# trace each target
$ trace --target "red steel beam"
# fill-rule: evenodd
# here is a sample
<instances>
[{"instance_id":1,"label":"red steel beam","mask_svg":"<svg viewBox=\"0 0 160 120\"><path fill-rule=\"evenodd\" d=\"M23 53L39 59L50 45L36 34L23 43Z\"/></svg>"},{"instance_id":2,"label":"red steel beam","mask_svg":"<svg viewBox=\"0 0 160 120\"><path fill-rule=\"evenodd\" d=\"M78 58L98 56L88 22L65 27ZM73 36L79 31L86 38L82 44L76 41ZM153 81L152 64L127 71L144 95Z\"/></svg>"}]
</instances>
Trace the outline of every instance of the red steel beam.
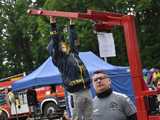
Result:
<instances>
[{"instance_id":1,"label":"red steel beam","mask_svg":"<svg viewBox=\"0 0 160 120\"><path fill-rule=\"evenodd\" d=\"M156 90L146 90L142 92L142 95L145 96L153 96L159 94L160 94L160 89Z\"/></svg>"},{"instance_id":2,"label":"red steel beam","mask_svg":"<svg viewBox=\"0 0 160 120\"><path fill-rule=\"evenodd\" d=\"M116 21L114 20L118 21L122 20L122 17L126 15L124 15L116 13L106 12L102 12L89 10L87 11L87 15L93 16L92 17L93 21L95 18L95 20L99 19L100 20L107 21L111 20L114 21L112 20Z\"/></svg>"},{"instance_id":3,"label":"red steel beam","mask_svg":"<svg viewBox=\"0 0 160 120\"><path fill-rule=\"evenodd\" d=\"M79 15L79 13L68 12L56 11L42 10L29 9L28 11L27 11L29 15L37 15L46 16L61 17L65 17L69 18L78 19Z\"/></svg>"},{"instance_id":4,"label":"red steel beam","mask_svg":"<svg viewBox=\"0 0 160 120\"><path fill-rule=\"evenodd\" d=\"M158 115L152 116L150 114L149 119L150 120L160 120L160 117Z\"/></svg>"},{"instance_id":5,"label":"red steel beam","mask_svg":"<svg viewBox=\"0 0 160 120\"><path fill-rule=\"evenodd\" d=\"M41 10L29 9L28 12L29 15L39 15L46 16L61 17L65 17L69 19L84 19L97 21L101 21L114 23L114 25L116 24L120 25L121 20L122 16L121 18L122 15L118 14L114 14L107 12L101 12L89 11L86 13L70 12L55 11Z\"/></svg>"},{"instance_id":6,"label":"red steel beam","mask_svg":"<svg viewBox=\"0 0 160 120\"><path fill-rule=\"evenodd\" d=\"M118 13L109 12L103 11L105 12L101 11L89 10L86 12L89 14L101 14L105 15L103 14L110 16L111 16L114 17L112 16L117 17L121 17L125 15Z\"/></svg>"}]
</instances>

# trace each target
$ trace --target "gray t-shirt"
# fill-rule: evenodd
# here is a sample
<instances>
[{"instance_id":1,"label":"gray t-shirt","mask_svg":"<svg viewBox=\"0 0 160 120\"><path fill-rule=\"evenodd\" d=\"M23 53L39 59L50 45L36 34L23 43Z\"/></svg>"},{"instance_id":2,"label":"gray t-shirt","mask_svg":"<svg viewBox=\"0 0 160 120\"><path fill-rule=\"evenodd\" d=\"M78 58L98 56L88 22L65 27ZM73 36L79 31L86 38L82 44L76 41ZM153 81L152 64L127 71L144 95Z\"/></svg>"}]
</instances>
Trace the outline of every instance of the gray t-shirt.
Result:
<instances>
[{"instance_id":1,"label":"gray t-shirt","mask_svg":"<svg viewBox=\"0 0 160 120\"><path fill-rule=\"evenodd\" d=\"M130 98L123 94L115 92L112 92L108 97L102 98L95 97L93 100L93 120L127 120L127 116L129 116L135 113L136 113L136 109L134 104L133 103L130 99Z\"/></svg>"}]
</instances>

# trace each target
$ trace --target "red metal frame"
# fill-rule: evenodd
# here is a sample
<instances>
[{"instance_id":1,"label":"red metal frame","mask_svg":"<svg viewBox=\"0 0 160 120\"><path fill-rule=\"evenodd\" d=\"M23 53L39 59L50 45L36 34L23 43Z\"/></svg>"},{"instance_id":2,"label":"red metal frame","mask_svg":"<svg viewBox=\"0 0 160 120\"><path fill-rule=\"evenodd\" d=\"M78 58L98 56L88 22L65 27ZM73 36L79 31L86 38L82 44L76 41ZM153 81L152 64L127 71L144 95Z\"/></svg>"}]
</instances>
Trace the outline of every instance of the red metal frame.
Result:
<instances>
[{"instance_id":1,"label":"red metal frame","mask_svg":"<svg viewBox=\"0 0 160 120\"><path fill-rule=\"evenodd\" d=\"M134 16L128 15L116 14L118 13L102 12L92 11L90 10L86 12L88 13L69 12L56 11L40 10L35 10L31 9L33 10L28 10L28 13L31 15L40 15L45 16L60 17L64 17L70 19L82 19L91 20L97 22L96 26L98 30L99 29L111 29L113 25L114 26L121 26L124 28L124 32L126 44L127 51L129 63L131 71L131 74L134 91L136 103L137 113L138 120L160 120L160 116L149 116L147 112L147 108L145 104L144 97L147 96L152 95L157 93L153 92L150 92L145 85L143 78L141 62L139 53L139 49L137 41L136 29L135 25Z\"/></svg>"}]
</instances>

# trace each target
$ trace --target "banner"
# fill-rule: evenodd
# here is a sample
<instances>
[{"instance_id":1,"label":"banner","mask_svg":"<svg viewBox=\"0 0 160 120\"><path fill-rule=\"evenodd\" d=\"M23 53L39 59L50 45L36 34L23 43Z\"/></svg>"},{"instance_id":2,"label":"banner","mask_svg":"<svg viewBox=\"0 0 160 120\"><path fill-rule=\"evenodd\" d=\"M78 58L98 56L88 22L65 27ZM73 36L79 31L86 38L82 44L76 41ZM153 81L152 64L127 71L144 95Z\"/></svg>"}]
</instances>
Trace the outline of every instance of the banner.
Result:
<instances>
[{"instance_id":1,"label":"banner","mask_svg":"<svg viewBox=\"0 0 160 120\"><path fill-rule=\"evenodd\" d=\"M100 56L103 57L112 57L116 56L115 47L113 36L113 34L112 33L98 32L97 33L98 40L99 46Z\"/></svg>"}]
</instances>

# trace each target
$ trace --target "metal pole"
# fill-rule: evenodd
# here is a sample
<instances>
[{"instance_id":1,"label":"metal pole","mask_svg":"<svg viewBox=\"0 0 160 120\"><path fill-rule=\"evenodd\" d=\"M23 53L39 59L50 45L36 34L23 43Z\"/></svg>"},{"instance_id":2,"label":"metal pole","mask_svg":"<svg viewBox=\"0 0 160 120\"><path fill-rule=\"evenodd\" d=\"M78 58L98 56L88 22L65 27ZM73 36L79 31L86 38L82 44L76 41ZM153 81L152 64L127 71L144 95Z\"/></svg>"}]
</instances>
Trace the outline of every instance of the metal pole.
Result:
<instances>
[{"instance_id":1,"label":"metal pole","mask_svg":"<svg viewBox=\"0 0 160 120\"><path fill-rule=\"evenodd\" d=\"M16 115L16 120L19 120L18 117L17 111L16 102L14 102L15 109Z\"/></svg>"},{"instance_id":2,"label":"metal pole","mask_svg":"<svg viewBox=\"0 0 160 120\"><path fill-rule=\"evenodd\" d=\"M107 64L107 57L104 57L104 60Z\"/></svg>"}]
</instances>

